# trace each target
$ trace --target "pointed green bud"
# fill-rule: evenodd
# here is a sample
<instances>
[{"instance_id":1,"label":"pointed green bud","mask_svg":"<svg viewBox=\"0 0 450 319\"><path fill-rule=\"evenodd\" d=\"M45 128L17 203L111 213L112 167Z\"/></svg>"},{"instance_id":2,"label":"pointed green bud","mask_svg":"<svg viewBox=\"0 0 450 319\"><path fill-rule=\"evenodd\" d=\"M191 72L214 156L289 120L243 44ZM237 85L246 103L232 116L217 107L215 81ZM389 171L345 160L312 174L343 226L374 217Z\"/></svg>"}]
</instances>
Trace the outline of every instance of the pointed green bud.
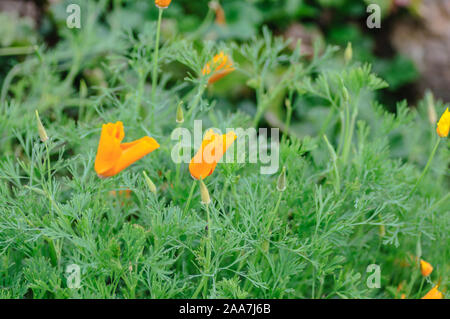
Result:
<instances>
[{"instance_id":1,"label":"pointed green bud","mask_svg":"<svg viewBox=\"0 0 450 319\"><path fill-rule=\"evenodd\" d=\"M282 170L278 178L277 186L277 190L281 192L285 191L286 187L286 168L287 167L283 166Z\"/></svg>"},{"instance_id":2,"label":"pointed green bud","mask_svg":"<svg viewBox=\"0 0 450 319\"><path fill-rule=\"evenodd\" d=\"M352 43L350 42L348 42L347 46L344 53L344 60L347 65L350 61L351 61L353 56Z\"/></svg>"},{"instance_id":3,"label":"pointed green bud","mask_svg":"<svg viewBox=\"0 0 450 319\"><path fill-rule=\"evenodd\" d=\"M149 189L152 193L156 194L157 190L156 186L155 185L152 181L147 175L145 171L143 171L144 178L147 185Z\"/></svg>"},{"instance_id":4,"label":"pointed green bud","mask_svg":"<svg viewBox=\"0 0 450 319\"><path fill-rule=\"evenodd\" d=\"M86 98L88 91L86 83L83 78L82 80L81 78L80 83L80 89L79 87L80 94L80 98Z\"/></svg>"},{"instance_id":5,"label":"pointed green bud","mask_svg":"<svg viewBox=\"0 0 450 319\"><path fill-rule=\"evenodd\" d=\"M436 124L437 120L437 115L435 107L434 99L432 94L429 90L426 94L427 110L429 122L434 125Z\"/></svg>"},{"instance_id":6,"label":"pointed green bud","mask_svg":"<svg viewBox=\"0 0 450 319\"><path fill-rule=\"evenodd\" d=\"M183 102L182 101L178 104L177 108L176 117L176 121L178 124L182 124L184 121L184 114L182 104L183 106Z\"/></svg>"},{"instance_id":7,"label":"pointed green bud","mask_svg":"<svg viewBox=\"0 0 450 319\"><path fill-rule=\"evenodd\" d=\"M201 200L202 204L209 205L211 201L209 193L207 188L203 181L203 179L200 179L200 186Z\"/></svg>"},{"instance_id":8,"label":"pointed green bud","mask_svg":"<svg viewBox=\"0 0 450 319\"><path fill-rule=\"evenodd\" d=\"M42 142L46 142L49 139L44 126L43 125L40 119L38 111L37 110L35 111L37 122L37 126L39 135Z\"/></svg>"},{"instance_id":9,"label":"pointed green bud","mask_svg":"<svg viewBox=\"0 0 450 319\"><path fill-rule=\"evenodd\" d=\"M348 91L344 85L343 90L343 97L345 102L348 102L350 98L349 95Z\"/></svg>"}]
</instances>

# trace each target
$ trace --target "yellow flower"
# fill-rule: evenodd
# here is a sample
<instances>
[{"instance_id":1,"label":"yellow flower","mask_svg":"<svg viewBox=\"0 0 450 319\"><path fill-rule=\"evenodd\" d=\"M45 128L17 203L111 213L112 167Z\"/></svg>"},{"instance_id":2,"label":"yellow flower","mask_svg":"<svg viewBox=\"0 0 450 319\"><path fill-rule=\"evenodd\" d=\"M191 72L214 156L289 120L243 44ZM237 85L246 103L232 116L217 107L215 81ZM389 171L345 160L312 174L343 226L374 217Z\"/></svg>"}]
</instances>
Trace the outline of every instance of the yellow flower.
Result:
<instances>
[{"instance_id":1,"label":"yellow flower","mask_svg":"<svg viewBox=\"0 0 450 319\"><path fill-rule=\"evenodd\" d=\"M433 269L432 265L429 263L421 259L420 262L420 266L422 275L426 277L427 276L428 276L432 273Z\"/></svg>"},{"instance_id":2,"label":"yellow flower","mask_svg":"<svg viewBox=\"0 0 450 319\"><path fill-rule=\"evenodd\" d=\"M170 5L171 1L172 0L155 0L155 5L159 8L166 8Z\"/></svg>"},{"instance_id":3,"label":"yellow flower","mask_svg":"<svg viewBox=\"0 0 450 319\"><path fill-rule=\"evenodd\" d=\"M211 84L219 80L230 73L234 71L233 63L230 57L222 52L221 52L215 56L212 61L207 63L203 69L202 72L203 75L211 75L209 78L208 83Z\"/></svg>"},{"instance_id":4,"label":"yellow flower","mask_svg":"<svg viewBox=\"0 0 450 319\"><path fill-rule=\"evenodd\" d=\"M441 137L446 137L449 135L450 125L450 112L448 108L447 108L443 115L441 117L437 125L437 134Z\"/></svg>"},{"instance_id":5,"label":"yellow flower","mask_svg":"<svg viewBox=\"0 0 450 319\"><path fill-rule=\"evenodd\" d=\"M439 286L440 285L437 285L431 289L426 295L421 298L422 299L442 299L443 297L443 293L438 290Z\"/></svg>"}]
</instances>

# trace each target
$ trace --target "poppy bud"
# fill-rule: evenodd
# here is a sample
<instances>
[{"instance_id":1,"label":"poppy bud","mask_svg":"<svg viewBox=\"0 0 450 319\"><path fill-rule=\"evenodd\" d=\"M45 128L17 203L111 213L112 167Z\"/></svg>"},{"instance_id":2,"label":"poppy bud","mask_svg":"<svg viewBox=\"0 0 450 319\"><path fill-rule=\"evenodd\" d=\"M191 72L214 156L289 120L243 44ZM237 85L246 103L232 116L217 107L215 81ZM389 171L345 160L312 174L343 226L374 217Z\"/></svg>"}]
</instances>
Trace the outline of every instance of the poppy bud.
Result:
<instances>
[{"instance_id":1,"label":"poppy bud","mask_svg":"<svg viewBox=\"0 0 450 319\"><path fill-rule=\"evenodd\" d=\"M347 46L344 53L344 60L347 65L350 61L351 61L353 56L352 43L350 42L348 42Z\"/></svg>"},{"instance_id":2,"label":"poppy bud","mask_svg":"<svg viewBox=\"0 0 450 319\"><path fill-rule=\"evenodd\" d=\"M183 103L182 101L178 104L177 108L176 117L176 121L178 124L182 124L184 122L184 118L183 107L182 108Z\"/></svg>"},{"instance_id":3,"label":"poppy bud","mask_svg":"<svg viewBox=\"0 0 450 319\"><path fill-rule=\"evenodd\" d=\"M203 181L203 179L200 179L200 186L201 200L202 204L209 205L211 201L209 193L207 188Z\"/></svg>"},{"instance_id":4,"label":"poppy bud","mask_svg":"<svg viewBox=\"0 0 450 319\"><path fill-rule=\"evenodd\" d=\"M156 194L157 190L156 186L155 185L152 181L147 175L145 171L143 171L144 178L147 185L149 189L152 193Z\"/></svg>"},{"instance_id":5,"label":"poppy bud","mask_svg":"<svg viewBox=\"0 0 450 319\"><path fill-rule=\"evenodd\" d=\"M350 98L347 88L344 86L343 89L343 97L346 103L347 102L348 102Z\"/></svg>"},{"instance_id":6,"label":"poppy bud","mask_svg":"<svg viewBox=\"0 0 450 319\"><path fill-rule=\"evenodd\" d=\"M427 106L427 110L429 122L434 125L437 121L437 117L436 108L435 110L433 95L429 92L427 92L426 96Z\"/></svg>"},{"instance_id":7,"label":"poppy bud","mask_svg":"<svg viewBox=\"0 0 450 319\"><path fill-rule=\"evenodd\" d=\"M285 191L286 187L286 168L285 165L282 169L282 171L279 176L278 179L277 186L277 190L281 192Z\"/></svg>"},{"instance_id":8,"label":"poppy bud","mask_svg":"<svg viewBox=\"0 0 450 319\"><path fill-rule=\"evenodd\" d=\"M38 111L37 110L35 111L37 122L37 126L39 135L42 142L46 142L49 139L44 126L43 125L40 119Z\"/></svg>"}]
</instances>

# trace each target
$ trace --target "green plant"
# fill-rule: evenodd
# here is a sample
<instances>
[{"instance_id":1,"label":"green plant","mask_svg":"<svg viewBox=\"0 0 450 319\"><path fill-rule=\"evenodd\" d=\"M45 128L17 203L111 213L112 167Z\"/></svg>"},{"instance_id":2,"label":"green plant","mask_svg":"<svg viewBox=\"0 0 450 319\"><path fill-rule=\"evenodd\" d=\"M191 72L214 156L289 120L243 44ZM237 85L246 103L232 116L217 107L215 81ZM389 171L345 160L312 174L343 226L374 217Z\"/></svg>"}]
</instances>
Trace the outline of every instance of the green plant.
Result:
<instances>
[{"instance_id":1,"label":"green plant","mask_svg":"<svg viewBox=\"0 0 450 319\"><path fill-rule=\"evenodd\" d=\"M404 292L408 298L419 298L440 279L443 292L448 288L449 141L442 139L427 173L420 177L435 142L435 125L427 120L427 101L420 102L417 109L410 109L406 102L397 103L396 114L387 112L377 101L375 92L388 85L366 65L354 60L346 65L339 62L338 48L317 46L312 60L301 55L301 43L291 52L286 41L275 37L266 29L261 37L244 43L196 41L188 38L163 38L158 55L160 74L156 90L150 86L156 34L153 23L141 26L138 33L124 31L118 26L101 19L107 3L99 3L88 10L89 22L81 31L61 29L61 42L54 48L41 48L11 71L3 81L0 112L0 298L189 298L193 296L213 298L351 298L397 297ZM205 183L211 198L210 205L203 205L185 163L177 164L170 160L175 141L169 137L174 128L183 127L192 131L194 118L203 120L204 126L249 128L264 125L263 117L285 108L288 116L278 113L283 131L280 146L280 175L260 175L259 164L221 163ZM162 147L117 175L107 179L98 179L93 168L102 123L123 120L129 140L146 135L154 136ZM205 87L206 78L200 70L221 49L233 56L237 70L213 86ZM232 85L243 88L256 99L236 103L220 94ZM72 264L80 265L82 286L78 289L67 288L66 267ZM371 264L381 265L381 289L368 289L366 268ZM423 256L436 268L424 285L416 258ZM50 139L41 143L36 126L36 108ZM186 107L185 122L177 123L177 110L181 100ZM432 105L440 115L447 105L434 100ZM126 14L126 10L118 5L111 14ZM149 179L155 184L157 191L149 190ZM152 104L152 90L156 95L157 104ZM129 197L120 192L130 190Z\"/></svg>"}]
</instances>

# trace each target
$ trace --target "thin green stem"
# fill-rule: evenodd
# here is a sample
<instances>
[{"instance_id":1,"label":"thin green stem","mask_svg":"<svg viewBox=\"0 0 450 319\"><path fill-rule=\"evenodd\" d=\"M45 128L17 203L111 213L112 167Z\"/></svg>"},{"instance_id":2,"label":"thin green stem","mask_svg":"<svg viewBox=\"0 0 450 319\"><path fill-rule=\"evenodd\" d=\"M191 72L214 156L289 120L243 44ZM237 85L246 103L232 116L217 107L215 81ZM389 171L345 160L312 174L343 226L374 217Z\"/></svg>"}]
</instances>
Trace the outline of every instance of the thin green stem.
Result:
<instances>
[{"instance_id":1,"label":"thin green stem","mask_svg":"<svg viewBox=\"0 0 450 319\"><path fill-rule=\"evenodd\" d=\"M209 9L205 17L205 18L200 26L195 32L191 33L188 37L188 39L195 39L200 35L205 32L208 27L210 26L213 21L214 17L214 12L210 7Z\"/></svg>"},{"instance_id":2,"label":"thin green stem","mask_svg":"<svg viewBox=\"0 0 450 319\"><path fill-rule=\"evenodd\" d=\"M153 124L153 114L156 94L156 90L158 75L157 73L158 69L159 44L160 42L160 33L162 17L163 12L164 8L159 8L159 12L157 25L157 29L155 46L153 62L152 84L152 121L151 121Z\"/></svg>"},{"instance_id":3,"label":"thin green stem","mask_svg":"<svg viewBox=\"0 0 450 319\"><path fill-rule=\"evenodd\" d=\"M37 46L24 46L20 47L12 47L0 48L0 56L4 56L21 55L27 55L35 52L37 48Z\"/></svg>"},{"instance_id":4,"label":"thin green stem","mask_svg":"<svg viewBox=\"0 0 450 319\"><path fill-rule=\"evenodd\" d=\"M212 245L212 221L211 223L209 204L205 204L205 208L207 215L207 230L206 253L206 259L204 267L204 273L201 281L199 285L193 295L192 298L196 298L200 292L203 287L204 291L204 298L207 294L208 280L208 276L210 272L211 268Z\"/></svg>"},{"instance_id":5,"label":"thin green stem","mask_svg":"<svg viewBox=\"0 0 450 319\"><path fill-rule=\"evenodd\" d=\"M279 192L279 196L276 204L275 207L270 214L269 218L270 218L266 228L266 234L268 234L268 240L270 239L271 233L271 228L277 214L281 201L283 192ZM263 248L260 247L257 252L254 259L254 265L257 265L261 257L262 251ZM247 290L249 289L249 281L246 281L245 286L244 284L244 289ZM268 250L270 243L269 245L268 243L267 248ZM241 264L238 266L241 267Z\"/></svg>"},{"instance_id":6,"label":"thin green stem","mask_svg":"<svg viewBox=\"0 0 450 319\"><path fill-rule=\"evenodd\" d=\"M179 163L176 164L176 179L175 186L177 190L179 185L180 180L181 162L179 158ZM179 138L178 145L180 145L179 155L180 157L181 158L183 154L183 149L181 147L181 135ZM177 126L180 127L180 126L181 125Z\"/></svg>"},{"instance_id":7,"label":"thin green stem","mask_svg":"<svg viewBox=\"0 0 450 319\"><path fill-rule=\"evenodd\" d=\"M194 180L190 191L188 199L185 206L184 213L187 213L188 209L189 211L189 206L192 199L193 194L195 189L196 184L196 180Z\"/></svg>"},{"instance_id":8,"label":"thin green stem","mask_svg":"<svg viewBox=\"0 0 450 319\"><path fill-rule=\"evenodd\" d=\"M47 141L44 143L46 148L47 161L48 179L49 189L51 192L52 188L52 184L51 171L50 154L48 146L48 141Z\"/></svg>"},{"instance_id":9,"label":"thin green stem","mask_svg":"<svg viewBox=\"0 0 450 319\"><path fill-rule=\"evenodd\" d=\"M280 203L281 203L282 196L283 192L279 192L279 196L275 207L271 214L269 222L267 226L266 232L270 233L269 232L273 222L274 221L278 211Z\"/></svg>"},{"instance_id":10,"label":"thin green stem","mask_svg":"<svg viewBox=\"0 0 450 319\"><path fill-rule=\"evenodd\" d=\"M203 83L200 83L197 94L195 97L195 98L192 103L191 103L188 111L186 115L186 119L189 121L191 118L194 111L197 107L204 92L207 86L207 85L202 82Z\"/></svg>"},{"instance_id":11,"label":"thin green stem","mask_svg":"<svg viewBox=\"0 0 450 319\"><path fill-rule=\"evenodd\" d=\"M441 139L438 137L435 145L429 157L426 165L420 176L417 181L414 187L411 191L409 196L411 196L416 190L418 186L427 172L429 168L437 150Z\"/></svg>"},{"instance_id":12,"label":"thin green stem","mask_svg":"<svg viewBox=\"0 0 450 319\"><path fill-rule=\"evenodd\" d=\"M293 110L292 105L292 90L289 95L289 99L286 101L287 115L286 113L285 127L282 138L282 143L286 141L288 134L289 136L289 131L292 115Z\"/></svg>"}]
</instances>

